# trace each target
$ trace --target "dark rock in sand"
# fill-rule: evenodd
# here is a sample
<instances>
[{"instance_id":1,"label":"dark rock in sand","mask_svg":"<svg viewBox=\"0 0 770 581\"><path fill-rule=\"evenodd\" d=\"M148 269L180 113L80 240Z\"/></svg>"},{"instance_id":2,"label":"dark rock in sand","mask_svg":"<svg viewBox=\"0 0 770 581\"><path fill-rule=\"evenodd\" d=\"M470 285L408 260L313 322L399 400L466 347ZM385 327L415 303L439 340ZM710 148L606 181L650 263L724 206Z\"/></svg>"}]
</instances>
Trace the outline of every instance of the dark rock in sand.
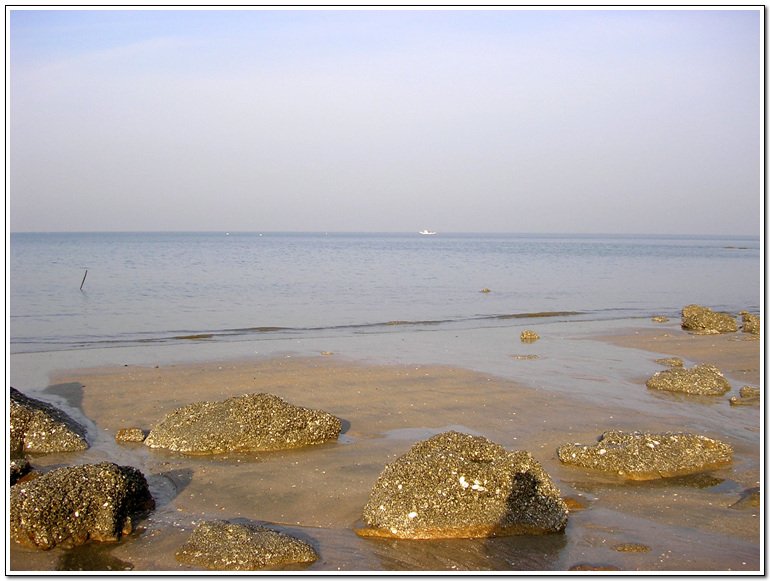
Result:
<instances>
[{"instance_id":1,"label":"dark rock in sand","mask_svg":"<svg viewBox=\"0 0 770 581\"><path fill-rule=\"evenodd\" d=\"M708 334L737 332L737 324L734 318L727 314L714 312L709 308L692 304L683 308L682 313L682 329Z\"/></svg>"},{"instance_id":2,"label":"dark rock in sand","mask_svg":"<svg viewBox=\"0 0 770 581\"><path fill-rule=\"evenodd\" d=\"M233 524L225 520L213 520L200 523L191 535L186 543L177 550L176 558L181 562L199 566L212 570L228 570L237 571L261 569L265 567L296 563L310 563L318 559L316 551L308 543L280 532L264 527L246 524Z\"/></svg>"},{"instance_id":3,"label":"dark rock in sand","mask_svg":"<svg viewBox=\"0 0 770 581\"><path fill-rule=\"evenodd\" d=\"M598 443L593 445L567 444L558 448L559 461L566 464L616 473L632 480L647 480L684 475L720 467L731 462L733 452L732 447L717 440L698 435L679 433L652 434L639 432L627 433L616 431L607 431L602 434Z\"/></svg>"},{"instance_id":4,"label":"dark rock in sand","mask_svg":"<svg viewBox=\"0 0 770 581\"><path fill-rule=\"evenodd\" d=\"M129 534L132 530L131 516L142 513L154 507L154 502L143 474L135 468L105 462L98 464L92 464L56 469L32 481L17 484L10 489L10 537L20 544L35 548L50 549L56 546L73 547L89 540L104 541L118 541L122 534Z\"/></svg>"},{"instance_id":5,"label":"dark rock in sand","mask_svg":"<svg viewBox=\"0 0 770 581\"><path fill-rule=\"evenodd\" d=\"M221 402L198 402L177 409L171 412L153 429L145 440L145 445L154 448L163 448L189 454L210 454L230 452L263 451L294 448L320 443L337 438L341 431L341 421L336 417L325 412L295 406L274 395L262 393L233 397Z\"/></svg>"},{"instance_id":6,"label":"dark rock in sand","mask_svg":"<svg viewBox=\"0 0 770 581\"><path fill-rule=\"evenodd\" d=\"M25 480L30 480L39 476L40 472L34 469L26 458L15 458L10 460L9 464L10 474L10 482L11 486L15 485L18 482Z\"/></svg>"},{"instance_id":7,"label":"dark rock in sand","mask_svg":"<svg viewBox=\"0 0 770 581\"><path fill-rule=\"evenodd\" d=\"M527 343L532 343L536 341L540 338L534 331L528 330L524 330L521 334L520 338L522 342Z\"/></svg>"},{"instance_id":8,"label":"dark rock in sand","mask_svg":"<svg viewBox=\"0 0 770 581\"><path fill-rule=\"evenodd\" d=\"M732 388L720 371L714 366L703 365L694 367L690 369L682 368L673 368L656 373L646 384L648 388L652 389L698 395L705 395L714 396L723 395Z\"/></svg>"},{"instance_id":9,"label":"dark rock in sand","mask_svg":"<svg viewBox=\"0 0 770 581\"><path fill-rule=\"evenodd\" d=\"M136 428L119 429L116 435L116 442L139 443L145 441L145 434L140 428Z\"/></svg>"},{"instance_id":10,"label":"dark rock in sand","mask_svg":"<svg viewBox=\"0 0 770 581\"><path fill-rule=\"evenodd\" d=\"M484 437L449 431L415 444L408 452L386 467L375 484L363 513L365 527L355 530L360 536L392 537L409 539L476 538L520 534L540 534L563 531L568 521L568 509L548 474L529 452L521 451L509 452Z\"/></svg>"},{"instance_id":11,"label":"dark rock in sand","mask_svg":"<svg viewBox=\"0 0 770 581\"><path fill-rule=\"evenodd\" d=\"M14 388L10 386L10 456L18 457L25 453L47 453L80 451L90 448L85 438L86 428L62 411L50 404L26 396Z\"/></svg>"},{"instance_id":12,"label":"dark rock in sand","mask_svg":"<svg viewBox=\"0 0 770 581\"><path fill-rule=\"evenodd\" d=\"M667 358L663 358L655 360L655 362L668 367L682 367L684 363L682 359L678 357L669 357Z\"/></svg>"},{"instance_id":13,"label":"dark rock in sand","mask_svg":"<svg viewBox=\"0 0 770 581\"><path fill-rule=\"evenodd\" d=\"M760 335L761 320L760 316L751 314L745 311L741 311L743 325L742 326L742 332L751 334Z\"/></svg>"}]
</instances>

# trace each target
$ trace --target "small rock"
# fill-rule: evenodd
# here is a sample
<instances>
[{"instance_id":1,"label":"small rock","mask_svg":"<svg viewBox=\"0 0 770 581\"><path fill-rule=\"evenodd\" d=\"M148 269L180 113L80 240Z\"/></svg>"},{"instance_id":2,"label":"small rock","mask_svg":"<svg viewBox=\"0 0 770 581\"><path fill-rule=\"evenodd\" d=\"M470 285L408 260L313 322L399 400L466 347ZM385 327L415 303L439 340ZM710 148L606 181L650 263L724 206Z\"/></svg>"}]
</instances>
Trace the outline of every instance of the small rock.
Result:
<instances>
[{"instance_id":1,"label":"small rock","mask_svg":"<svg viewBox=\"0 0 770 581\"><path fill-rule=\"evenodd\" d=\"M760 406L761 401L760 397L751 397L747 398L734 396L729 399L731 406Z\"/></svg>"},{"instance_id":2,"label":"small rock","mask_svg":"<svg viewBox=\"0 0 770 581\"><path fill-rule=\"evenodd\" d=\"M540 338L538 334L530 330L526 330L521 333L521 342L526 343L532 343L536 341Z\"/></svg>"},{"instance_id":3,"label":"small rock","mask_svg":"<svg viewBox=\"0 0 770 581\"><path fill-rule=\"evenodd\" d=\"M512 357L516 359L522 360L529 359L538 359L539 357L538 355L534 354L530 354L526 355L513 355Z\"/></svg>"},{"instance_id":4,"label":"small rock","mask_svg":"<svg viewBox=\"0 0 770 581\"><path fill-rule=\"evenodd\" d=\"M667 358L663 358L655 360L655 362L665 366L672 367L683 367L684 363L681 357L669 357Z\"/></svg>"},{"instance_id":5,"label":"small rock","mask_svg":"<svg viewBox=\"0 0 770 581\"><path fill-rule=\"evenodd\" d=\"M739 392L741 398L749 398L760 397L761 391L759 387L757 387L746 385L741 388Z\"/></svg>"},{"instance_id":6,"label":"small rock","mask_svg":"<svg viewBox=\"0 0 770 581\"><path fill-rule=\"evenodd\" d=\"M488 288L485 288L480 291L482 293L489 293L492 291Z\"/></svg>"},{"instance_id":7,"label":"small rock","mask_svg":"<svg viewBox=\"0 0 770 581\"><path fill-rule=\"evenodd\" d=\"M181 562L199 566L212 570L222 570L239 571L260 569L265 567L296 563L310 563L318 559L316 551L308 543L280 532L264 527L247 524L233 524L225 520L209 520L199 524L186 542L176 552L175 557Z\"/></svg>"},{"instance_id":8,"label":"small rock","mask_svg":"<svg viewBox=\"0 0 770 581\"><path fill-rule=\"evenodd\" d=\"M669 320L669 318L664 316L654 316L652 319L653 322L657 322L661 323L668 322Z\"/></svg>"},{"instance_id":9,"label":"small rock","mask_svg":"<svg viewBox=\"0 0 770 581\"><path fill-rule=\"evenodd\" d=\"M145 440L145 435L142 429L136 428L119 429L115 438L117 442L121 442L140 443Z\"/></svg>"},{"instance_id":10,"label":"small rock","mask_svg":"<svg viewBox=\"0 0 770 581\"><path fill-rule=\"evenodd\" d=\"M683 307L682 314L682 329L707 333L728 333L737 331L737 324L733 317L727 314L714 312L709 307L702 307L694 304Z\"/></svg>"},{"instance_id":11,"label":"small rock","mask_svg":"<svg viewBox=\"0 0 770 581\"><path fill-rule=\"evenodd\" d=\"M678 433L652 434L639 432L627 433L616 431L608 431L603 433L596 445L567 444L558 448L558 456L561 463L616 473L632 480L649 480L666 477L685 475L723 466L731 461L733 452L732 447L717 440L697 435Z\"/></svg>"},{"instance_id":12,"label":"small rock","mask_svg":"<svg viewBox=\"0 0 770 581\"><path fill-rule=\"evenodd\" d=\"M652 389L698 395L705 395L714 396L723 395L732 388L719 370L713 366L704 365L696 366L691 369L681 368L673 368L659 372L646 382L647 387Z\"/></svg>"},{"instance_id":13,"label":"small rock","mask_svg":"<svg viewBox=\"0 0 770 581\"><path fill-rule=\"evenodd\" d=\"M760 331L761 321L759 315L753 315L747 312L743 311L741 312L743 325L742 326L742 332L751 334L760 335Z\"/></svg>"},{"instance_id":14,"label":"small rock","mask_svg":"<svg viewBox=\"0 0 770 581\"><path fill-rule=\"evenodd\" d=\"M568 520L568 510L552 480L530 453L523 451L510 452L483 437L449 431L416 444L405 454L385 468L374 486L363 514L366 527L355 530L361 536L389 537L415 539L462 538L478 538L507 535L563 532Z\"/></svg>"},{"instance_id":15,"label":"small rock","mask_svg":"<svg viewBox=\"0 0 770 581\"><path fill-rule=\"evenodd\" d=\"M624 543L613 546L613 549L620 552L626 552L639 553L648 552L652 549L649 546L641 544L633 543Z\"/></svg>"},{"instance_id":16,"label":"small rock","mask_svg":"<svg viewBox=\"0 0 770 581\"><path fill-rule=\"evenodd\" d=\"M104 541L116 541L124 534L129 534L132 530L131 516L153 508L154 502L145 479L140 471L132 467L103 462L99 464L90 464L56 469L32 481L17 484L10 489L10 537L20 544L35 548L50 549L56 546L71 547L84 543L89 540Z\"/></svg>"},{"instance_id":17,"label":"small rock","mask_svg":"<svg viewBox=\"0 0 770 581\"><path fill-rule=\"evenodd\" d=\"M10 454L15 457L27 453L49 453L80 451L90 448L85 438L86 428L52 405L26 396L14 388L10 386Z\"/></svg>"},{"instance_id":18,"label":"small rock","mask_svg":"<svg viewBox=\"0 0 770 581\"><path fill-rule=\"evenodd\" d=\"M172 411L153 429L145 440L145 445L152 448L163 448L189 454L212 454L230 452L261 451L295 448L319 443L337 438L341 431L341 421L336 417L325 412L295 406L274 395L263 393L233 397L221 402L197 402Z\"/></svg>"},{"instance_id":19,"label":"small rock","mask_svg":"<svg viewBox=\"0 0 770 581\"><path fill-rule=\"evenodd\" d=\"M40 476L40 472L34 469L26 458L16 458L14 459L10 459L9 465L10 471L10 482L11 486L15 485L16 483L31 480Z\"/></svg>"},{"instance_id":20,"label":"small rock","mask_svg":"<svg viewBox=\"0 0 770 581\"><path fill-rule=\"evenodd\" d=\"M620 571L622 570L614 566L591 565L589 564L579 564L571 567L568 571Z\"/></svg>"}]
</instances>

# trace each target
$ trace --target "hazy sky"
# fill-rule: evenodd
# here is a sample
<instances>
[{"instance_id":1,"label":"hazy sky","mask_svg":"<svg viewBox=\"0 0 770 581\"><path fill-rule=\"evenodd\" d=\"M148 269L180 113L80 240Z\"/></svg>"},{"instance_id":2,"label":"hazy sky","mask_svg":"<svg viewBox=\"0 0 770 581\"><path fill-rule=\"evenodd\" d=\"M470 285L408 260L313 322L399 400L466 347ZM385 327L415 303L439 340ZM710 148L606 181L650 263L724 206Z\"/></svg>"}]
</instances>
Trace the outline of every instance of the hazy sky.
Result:
<instances>
[{"instance_id":1,"label":"hazy sky","mask_svg":"<svg viewBox=\"0 0 770 581\"><path fill-rule=\"evenodd\" d=\"M760 234L761 158L760 9L739 11L549 10L223 11L11 10L9 46L10 182L8 198L11 231L179 230L413 231L426 228L447 232L530 232Z\"/></svg>"}]
</instances>

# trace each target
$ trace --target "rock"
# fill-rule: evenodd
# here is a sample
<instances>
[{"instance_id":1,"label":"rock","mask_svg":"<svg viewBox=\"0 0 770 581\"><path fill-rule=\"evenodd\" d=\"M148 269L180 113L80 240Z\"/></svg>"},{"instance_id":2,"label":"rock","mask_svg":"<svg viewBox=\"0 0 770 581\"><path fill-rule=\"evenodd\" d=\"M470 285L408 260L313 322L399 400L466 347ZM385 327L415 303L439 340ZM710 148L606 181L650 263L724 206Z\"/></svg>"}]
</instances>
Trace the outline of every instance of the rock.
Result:
<instances>
[{"instance_id":1,"label":"rock","mask_svg":"<svg viewBox=\"0 0 770 581\"><path fill-rule=\"evenodd\" d=\"M190 454L211 454L229 452L262 451L301 447L319 443L337 438L341 431L341 421L336 417L325 412L304 408L287 403L277 396L261 393L233 397L221 402L198 402L177 409L169 413L150 433L144 443L152 448L164 448Z\"/></svg>"},{"instance_id":2,"label":"rock","mask_svg":"<svg viewBox=\"0 0 770 581\"><path fill-rule=\"evenodd\" d=\"M622 543L612 547L615 551L624 552L641 553L650 551L651 547L643 544L633 543Z\"/></svg>"},{"instance_id":3,"label":"rock","mask_svg":"<svg viewBox=\"0 0 770 581\"><path fill-rule=\"evenodd\" d=\"M145 439L145 434L141 429L137 428L129 428L127 429L121 429L117 432L115 440L118 442L142 443Z\"/></svg>"},{"instance_id":4,"label":"rock","mask_svg":"<svg viewBox=\"0 0 770 581\"><path fill-rule=\"evenodd\" d=\"M694 473L723 466L732 461L732 447L717 440L697 435L677 433L652 434L639 432L625 433L618 431L605 431L596 445L567 444L558 448L559 461L566 464L616 473L632 480L648 480L671 477Z\"/></svg>"},{"instance_id":5,"label":"rock","mask_svg":"<svg viewBox=\"0 0 770 581\"><path fill-rule=\"evenodd\" d=\"M361 536L390 537L407 539L478 538L519 534L540 534L565 531L569 512L552 480L530 453L523 451L508 452L501 446L483 437L448 431L416 444L405 454L385 468L374 486L363 512L364 527L355 530Z\"/></svg>"},{"instance_id":6,"label":"rock","mask_svg":"<svg viewBox=\"0 0 770 581\"><path fill-rule=\"evenodd\" d=\"M89 540L104 541L116 541L124 534L132 532L131 516L153 508L154 502L145 479L140 471L132 467L103 462L98 464L90 464L56 469L34 480L14 485L10 491L10 535L13 540L25 546L50 549L56 546L73 547Z\"/></svg>"},{"instance_id":7,"label":"rock","mask_svg":"<svg viewBox=\"0 0 770 581\"><path fill-rule=\"evenodd\" d=\"M713 366L703 365L705 366L696 366L691 369L681 368L674 368L658 372L646 382L648 388L652 389L690 394L705 395L723 395L732 388L719 370Z\"/></svg>"},{"instance_id":8,"label":"rock","mask_svg":"<svg viewBox=\"0 0 770 581\"><path fill-rule=\"evenodd\" d=\"M760 316L751 314L745 311L741 311L743 325L742 326L742 332L751 334L760 335L760 327L761 325Z\"/></svg>"},{"instance_id":9,"label":"rock","mask_svg":"<svg viewBox=\"0 0 770 581\"><path fill-rule=\"evenodd\" d=\"M731 397L730 402L731 406L759 406L761 401L760 396L760 388L746 385L742 387L739 393L741 397Z\"/></svg>"},{"instance_id":10,"label":"rock","mask_svg":"<svg viewBox=\"0 0 770 581\"><path fill-rule=\"evenodd\" d=\"M482 293L489 293L492 291L488 288L485 288L480 291Z\"/></svg>"},{"instance_id":11,"label":"rock","mask_svg":"<svg viewBox=\"0 0 770 581\"><path fill-rule=\"evenodd\" d=\"M176 552L176 558L181 562L199 566L212 570L229 570L238 571L259 569L264 567L296 563L310 563L318 559L316 551L308 543L280 532L264 527L246 524L233 524L225 520L212 520L200 523L186 542Z\"/></svg>"},{"instance_id":12,"label":"rock","mask_svg":"<svg viewBox=\"0 0 770 581\"><path fill-rule=\"evenodd\" d=\"M705 333L728 333L737 331L737 323L731 316L726 314L713 312L710 308L692 304L683 308L682 313L682 329Z\"/></svg>"},{"instance_id":13,"label":"rock","mask_svg":"<svg viewBox=\"0 0 770 581\"><path fill-rule=\"evenodd\" d=\"M17 457L25 453L47 453L80 451L90 448L85 438L86 428L52 405L26 396L14 388L10 386L10 455Z\"/></svg>"},{"instance_id":14,"label":"rock","mask_svg":"<svg viewBox=\"0 0 770 581\"><path fill-rule=\"evenodd\" d=\"M657 322L661 323L668 322L669 320L669 318L664 316L656 316L652 317L652 319L653 322Z\"/></svg>"},{"instance_id":15,"label":"rock","mask_svg":"<svg viewBox=\"0 0 770 581\"><path fill-rule=\"evenodd\" d=\"M9 464L10 474L10 485L12 486L19 482L27 481L40 476L40 472L34 469L26 458L16 458L10 460Z\"/></svg>"},{"instance_id":16,"label":"rock","mask_svg":"<svg viewBox=\"0 0 770 581\"><path fill-rule=\"evenodd\" d=\"M528 354L526 355L512 355L513 358L520 360L530 359L534 360L539 358L539 356L535 354Z\"/></svg>"},{"instance_id":17,"label":"rock","mask_svg":"<svg viewBox=\"0 0 770 581\"><path fill-rule=\"evenodd\" d=\"M540 338L534 331L526 330L521 333L521 341L525 343L532 343L536 341Z\"/></svg>"},{"instance_id":18,"label":"rock","mask_svg":"<svg viewBox=\"0 0 770 581\"><path fill-rule=\"evenodd\" d=\"M612 566L595 565L587 564L579 564L571 567L568 571L622 571L618 567Z\"/></svg>"},{"instance_id":19,"label":"rock","mask_svg":"<svg viewBox=\"0 0 770 581\"><path fill-rule=\"evenodd\" d=\"M665 366L672 367L682 367L684 363L682 359L678 357L670 357L666 358L656 359L655 362Z\"/></svg>"}]
</instances>

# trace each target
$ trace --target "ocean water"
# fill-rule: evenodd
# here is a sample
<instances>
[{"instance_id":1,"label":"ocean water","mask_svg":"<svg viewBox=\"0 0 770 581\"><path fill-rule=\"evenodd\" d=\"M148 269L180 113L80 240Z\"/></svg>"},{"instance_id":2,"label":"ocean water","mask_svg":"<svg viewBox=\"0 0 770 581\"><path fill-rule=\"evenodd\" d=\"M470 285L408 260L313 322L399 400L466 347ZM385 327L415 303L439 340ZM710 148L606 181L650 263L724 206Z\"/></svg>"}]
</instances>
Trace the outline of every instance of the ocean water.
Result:
<instances>
[{"instance_id":1,"label":"ocean water","mask_svg":"<svg viewBox=\"0 0 770 581\"><path fill-rule=\"evenodd\" d=\"M429 329L468 329L519 325L523 322L624 319L664 315L677 318L683 306L694 303L733 313L760 311L760 238L752 237L621 236L481 234L257 233L11 233L9 251L10 353L19 353L206 341L215 342L417 331Z\"/></svg>"}]
</instances>

